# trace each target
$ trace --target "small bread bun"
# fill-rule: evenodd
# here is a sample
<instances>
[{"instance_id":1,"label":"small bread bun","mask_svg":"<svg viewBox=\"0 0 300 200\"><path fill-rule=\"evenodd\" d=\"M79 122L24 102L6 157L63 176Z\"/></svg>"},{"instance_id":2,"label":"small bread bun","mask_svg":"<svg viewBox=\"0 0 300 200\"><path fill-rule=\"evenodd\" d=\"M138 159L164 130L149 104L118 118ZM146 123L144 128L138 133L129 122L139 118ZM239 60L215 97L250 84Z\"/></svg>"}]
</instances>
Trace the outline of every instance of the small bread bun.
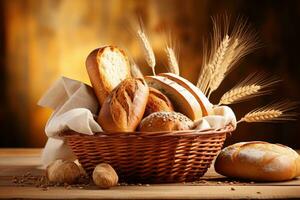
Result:
<instances>
[{"instance_id":1,"label":"small bread bun","mask_svg":"<svg viewBox=\"0 0 300 200\"><path fill-rule=\"evenodd\" d=\"M146 106L148 99L149 93L149 89L144 79L137 78L133 79L127 79L121 82L119 86L114 90L112 92L105 101L101 109L97 120L100 125L104 131L111 132L130 132L135 131L143 116Z\"/></svg>"},{"instance_id":2,"label":"small bread bun","mask_svg":"<svg viewBox=\"0 0 300 200\"><path fill-rule=\"evenodd\" d=\"M173 106L171 102L168 98L167 96L166 96L158 90L154 88L150 87L149 88L149 95L148 100L145 111L144 116L145 117L155 112L160 112L164 111L169 112L174 111Z\"/></svg>"},{"instance_id":3,"label":"small bread bun","mask_svg":"<svg viewBox=\"0 0 300 200\"><path fill-rule=\"evenodd\" d=\"M110 93L119 83L127 78L131 77L130 69L130 65L127 57L124 52L120 49L116 47L110 46L104 46L104 47L93 50L88 56L86 60L86 66L88 74L96 95L101 106L107 97Z\"/></svg>"},{"instance_id":4,"label":"small bread bun","mask_svg":"<svg viewBox=\"0 0 300 200\"><path fill-rule=\"evenodd\" d=\"M146 76L145 78L149 86L154 88L157 89L163 93L170 99L173 104L175 112L176 111L182 113L188 117L192 120L196 120L201 118L202 116L202 110L200 105L194 95L190 93L187 89L182 86L174 81L165 77L159 76Z\"/></svg>"},{"instance_id":5,"label":"small bread bun","mask_svg":"<svg viewBox=\"0 0 300 200\"><path fill-rule=\"evenodd\" d=\"M218 156L215 163L215 170L219 173L225 176L246 179L258 181L283 181L292 179L300 175L300 157L297 152L290 148L286 146L278 144L271 144L266 142L254 141L252 142L241 142L227 147L222 150Z\"/></svg>"},{"instance_id":6,"label":"small bread bun","mask_svg":"<svg viewBox=\"0 0 300 200\"><path fill-rule=\"evenodd\" d=\"M140 124L140 126L139 130L143 132L152 132L169 131L188 130L192 127L193 123L189 118L182 114L177 112L157 112L149 115L148 117L144 118Z\"/></svg>"},{"instance_id":7,"label":"small bread bun","mask_svg":"<svg viewBox=\"0 0 300 200\"><path fill-rule=\"evenodd\" d=\"M166 77L176 82L187 89L190 93L194 95L201 107L203 116L206 116L213 111L213 106L209 101L207 97L202 93L202 91L193 84L186 79L182 77L172 73L161 73L160 76Z\"/></svg>"}]
</instances>

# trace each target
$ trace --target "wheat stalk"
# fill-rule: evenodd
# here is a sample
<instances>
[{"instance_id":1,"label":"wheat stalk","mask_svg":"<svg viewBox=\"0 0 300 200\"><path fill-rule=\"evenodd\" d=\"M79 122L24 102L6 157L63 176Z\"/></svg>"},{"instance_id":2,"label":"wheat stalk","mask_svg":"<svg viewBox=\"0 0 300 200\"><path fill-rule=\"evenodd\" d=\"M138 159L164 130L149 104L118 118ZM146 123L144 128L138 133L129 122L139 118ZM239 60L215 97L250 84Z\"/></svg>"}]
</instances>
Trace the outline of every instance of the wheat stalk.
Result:
<instances>
[{"instance_id":1,"label":"wheat stalk","mask_svg":"<svg viewBox=\"0 0 300 200\"><path fill-rule=\"evenodd\" d=\"M168 71L174 74L179 75L180 73L179 67L178 56L179 49L176 44L176 42L172 39L171 32L167 32L169 33L164 35L166 35L166 44L165 52L167 56L167 61Z\"/></svg>"},{"instance_id":2,"label":"wheat stalk","mask_svg":"<svg viewBox=\"0 0 300 200\"><path fill-rule=\"evenodd\" d=\"M138 65L132 60L131 63L130 67L131 71L131 75L135 78L140 78L144 79L144 76L141 71Z\"/></svg>"},{"instance_id":3,"label":"wheat stalk","mask_svg":"<svg viewBox=\"0 0 300 200\"><path fill-rule=\"evenodd\" d=\"M144 31L143 26L141 21L140 20L140 25L138 30L137 31L137 35L141 46L143 50L146 61L149 66L150 67L151 67L153 75L155 75L155 68L156 62L154 52L147 37L145 32Z\"/></svg>"},{"instance_id":4,"label":"wheat stalk","mask_svg":"<svg viewBox=\"0 0 300 200\"><path fill-rule=\"evenodd\" d=\"M211 93L217 89L224 77L224 74L226 70L222 65L226 53L228 49L228 44L229 46L230 39L228 35L226 35L222 41L219 48L214 56L214 61L213 59L210 71L211 77L209 84L209 90L208 97L209 97Z\"/></svg>"},{"instance_id":5,"label":"wheat stalk","mask_svg":"<svg viewBox=\"0 0 300 200\"><path fill-rule=\"evenodd\" d=\"M204 48L208 45L205 42L204 45L202 56L203 55L202 61L204 68L203 66L200 73L200 77L199 75L196 86L205 94L208 89L209 80L210 74L210 67L207 62L208 48Z\"/></svg>"},{"instance_id":6,"label":"wheat stalk","mask_svg":"<svg viewBox=\"0 0 300 200\"><path fill-rule=\"evenodd\" d=\"M223 95L220 100L218 104L219 105L227 105L240 102L248 99L254 97L259 96L265 94L269 92L269 90L263 90L266 88L272 86L280 81L276 78L271 77L271 78L267 77L267 75L259 73L253 73L246 78Z\"/></svg>"},{"instance_id":7,"label":"wheat stalk","mask_svg":"<svg viewBox=\"0 0 300 200\"><path fill-rule=\"evenodd\" d=\"M175 74L178 75L180 74L179 69L179 67L175 52L173 48L168 46L166 48L167 59L168 61L168 68L170 72Z\"/></svg>"},{"instance_id":8,"label":"wheat stalk","mask_svg":"<svg viewBox=\"0 0 300 200\"><path fill-rule=\"evenodd\" d=\"M232 31L229 35L228 32L229 23L228 16L225 16L213 18L214 33L211 40L211 51L205 50L203 56L202 69L198 79L197 85L203 92L209 96L213 92L219 87L221 83L228 74L233 68L239 60L252 51L256 48L257 44L257 34L250 30L248 23L243 19L239 18L235 24ZM224 33L225 36L222 41L220 39ZM223 54L220 53L220 49L224 49ZM206 44L204 48L209 48Z\"/></svg>"},{"instance_id":9,"label":"wheat stalk","mask_svg":"<svg viewBox=\"0 0 300 200\"><path fill-rule=\"evenodd\" d=\"M247 98L249 98L255 94L259 93L258 92L262 87L262 86L254 84L250 85L248 85L235 88L227 92L222 96L218 105L227 105L238 102Z\"/></svg>"},{"instance_id":10,"label":"wheat stalk","mask_svg":"<svg viewBox=\"0 0 300 200\"><path fill-rule=\"evenodd\" d=\"M254 122L272 122L284 120L294 120L296 115L295 113L291 113L290 111L295 109L297 104L298 103L286 101L281 101L283 102L280 102L265 106L254 110L246 114L243 118L238 121L238 123L243 122L253 123Z\"/></svg>"}]
</instances>

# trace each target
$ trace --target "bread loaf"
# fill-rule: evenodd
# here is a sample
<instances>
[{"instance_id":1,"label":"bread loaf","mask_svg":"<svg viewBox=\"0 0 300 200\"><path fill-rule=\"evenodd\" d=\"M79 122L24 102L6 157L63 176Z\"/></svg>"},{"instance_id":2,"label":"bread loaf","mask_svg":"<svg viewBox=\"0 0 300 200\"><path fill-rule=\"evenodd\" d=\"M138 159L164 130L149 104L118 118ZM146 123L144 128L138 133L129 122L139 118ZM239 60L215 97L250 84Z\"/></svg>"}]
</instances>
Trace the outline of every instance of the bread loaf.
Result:
<instances>
[{"instance_id":1,"label":"bread loaf","mask_svg":"<svg viewBox=\"0 0 300 200\"><path fill-rule=\"evenodd\" d=\"M163 93L170 99L173 104L175 112L176 111L182 113L188 117L192 120L196 120L202 117L202 110L200 105L195 97L189 91L179 84L165 77L159 76L146 76L145 79L146 81L149 86L159 90Z\"/></svg>"},{"instance_id":2,"label":"bread loaf","mask_svg":"<svg viewBox=\"0 0 300 200\"><path fill-rule=\"evenodd\" d=\"M222 150L218 156L215 163L215 170L219 173L225 176L252 180L259 181L283 181L287 180L292 179L300 175L300 159L298 153L289 147L278 144L272 144L265 142L255 141L253 142L241 142L227 147Z\"/></svg>"},{"instance_id":3,"label":"bread loaf","mask_svg":"<svg viewBox=\"0 0 300 200\"><path fill-rule=\"evenodd\" d=\"M134 78L136 79L127 79L120 83L120 85L114 90L110 94L103 104L98 117L98 122L105 131L110 132L129 132L134 131L140 122L143 116L148 98L149 93L149 89L144 79Z\"/></svg>"},{"instance_id":4,"label":"bread loaf","mask_svg":"<svg viewBox=\"0 0 300 200\"><path fill-rule=\"evenodd\" d=\"M177 112L157 112L149 115L148 117L144 118L140 124L140 126L139 130L143 132L154 132L169 131L188 130L192 127L193 123L189 118L182 114Z\"/></svg>"},{"instance_id":5,"label":"bread loaf","mask_svg":"<svg viewBox=\"0 0 300 200\"><path fill-rule=\"evenodd\" d=\"M130 67L129 62L127 57L124 52L120 49L116 47L110 46L104 46L104 47L93 50L88 56L86 60L86 66L88 74L96 95L101 106L107 97L110 93L119 83L127 78L131 78Z\"/></svg>"},{"instance_id":6,"label":"bread loaf","mask_svg":"<svg viewBox=\"0 0 300 200\"><path fill-rule=\"evenodd\" d=\"M150 87L149 88L149 95L148 100L145 111L144 116L145 117L151 114L151 113L165 111L174 111L173 106L171 102L167 96L166 96L158 90L154 88Z\"/></svg>"},{"instance_id":7,"label":"bread loaf","mask_svg":"<svg viewBox=\"0 0 300 200\"><path fill-rule=\"evenodd\" d=\"M161 73L160 76L166 77L174 81L188 90L196 99L201 107L203 116L206 116L211 113L213 109L213 105L209 102L208 98L202 93L202 91L193 84L186 79L178 75L171 73Z\"/></svg>"}]
</instances>

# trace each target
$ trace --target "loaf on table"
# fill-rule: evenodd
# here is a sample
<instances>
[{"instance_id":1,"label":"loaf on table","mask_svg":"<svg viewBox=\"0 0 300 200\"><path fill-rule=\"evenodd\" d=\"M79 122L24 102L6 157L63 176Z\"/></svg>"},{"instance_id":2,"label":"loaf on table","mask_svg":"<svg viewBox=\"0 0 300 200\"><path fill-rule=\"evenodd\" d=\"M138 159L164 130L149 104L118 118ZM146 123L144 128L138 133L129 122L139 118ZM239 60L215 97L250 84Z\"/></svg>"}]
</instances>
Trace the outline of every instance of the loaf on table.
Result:
<instances>
[{"instance_id":1,"label":"loaf on table","mask_svg":"<svg viewBox=\"0 0 300 200\"><path fill-rule=\"evenodd\" d=\"M86 60L86 66L89 77L94 90L100 104L102 105L107 97L114 88L122 81L126 79L131 77L131 73L130 66L128 59L124 52L120 49L116 47L110 46L104 46L104 47L93 50L88 56Z\"/></svg>"},{"instance_id":2,"label":"loaf on table","mask_svg":"<svg viewBox=\"0 0 300 200\"><path fill-rule=\"evenodd\" d=\"M292 149L286 146L278 144L272 144L265 142L256 141L252 142L242 142L234 144L223 149L218 156L215 163L215 168L216 172L228 177L232 177L252 180L259 181L283 181L292 179L300 175L300 159L298 153Z\"/></svg>"},{"instance_id":3,"label":"loaf on table","mask_svg":"<svg viewBox=\"0 0 300 200\"><path fill-rule=\"evenodd\" d=\"M137 127L143 117L148 99L149 93L149 89L144 79L136 78L130 78L132 79L127 79L121 82L117 88L111 92L111 93L105 101L102 106L97 120L100 125L104 131L111 132L133 132Z\"/></svg>"}]
</instances>

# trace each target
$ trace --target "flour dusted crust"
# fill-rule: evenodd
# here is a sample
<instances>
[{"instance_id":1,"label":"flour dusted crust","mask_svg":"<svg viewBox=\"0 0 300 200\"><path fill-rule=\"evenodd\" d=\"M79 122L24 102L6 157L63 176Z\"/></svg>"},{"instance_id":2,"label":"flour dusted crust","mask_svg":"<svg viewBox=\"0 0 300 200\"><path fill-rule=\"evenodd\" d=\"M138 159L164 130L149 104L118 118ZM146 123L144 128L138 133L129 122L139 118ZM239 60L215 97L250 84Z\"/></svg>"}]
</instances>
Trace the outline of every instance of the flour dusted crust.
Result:
<instances>
[{"instance_id":1,"label":"flour dusted crust","mask_svg":"<svg viewBox=\"0 0 300 200\"><path fill-rule=\"evenodd\" d=\"M215 170L219 173L225 176L232 177L241 178L259 181L282 181L292 179L300 175L300 159L298 153L292 149L286 146L278 144L272 144L265 142L256 141L252 142L241 142L227 147L222 150L218 156L215 163Z\"/></svg>"},{"instance_id":2,"label":"flour dusted crust","mask_svg":"<svg viewBox=\"0 0 300 200\"><path fill-rule=\"evenodd\" d=\"M140 126L139 130L143 132L152 132L171 131L188 130L192 128L193 123L189 118L182 114L177 112L157 112L150 114L148 117L144 118L140 124Z\"/></svg>"},{"instance_id":3,"label":"flour dusted crust","mask_svg":"<svg viewBox=\"0 0 300 200\"><path fill-rule=\"evenodd\" d=\"M112 46L106 46L93 50L88 56L86 60L86 66L88 74L96 95L101 106L107 97L114 88L121 82L127 78L131 78L130 69L130 65L127 57L124 52L120 49L116 47Z\"/></svg>"},{"instance_id":4,"label":"flour dusted crust","mask_svg":"<svg viewBox=\"0 0 300 200\"><path fill-rule=\"evenodd\" d=\"M136 129L142 118L145 111L146 105L148 98L149 93L149 89L144 79L134 78L136 79L127 79L121 82L116 89L111 92L111 93L105 101L102 106L97 120L100 125L105 131L110 132L132 132Z\"/></svg>"}]
</instances>

